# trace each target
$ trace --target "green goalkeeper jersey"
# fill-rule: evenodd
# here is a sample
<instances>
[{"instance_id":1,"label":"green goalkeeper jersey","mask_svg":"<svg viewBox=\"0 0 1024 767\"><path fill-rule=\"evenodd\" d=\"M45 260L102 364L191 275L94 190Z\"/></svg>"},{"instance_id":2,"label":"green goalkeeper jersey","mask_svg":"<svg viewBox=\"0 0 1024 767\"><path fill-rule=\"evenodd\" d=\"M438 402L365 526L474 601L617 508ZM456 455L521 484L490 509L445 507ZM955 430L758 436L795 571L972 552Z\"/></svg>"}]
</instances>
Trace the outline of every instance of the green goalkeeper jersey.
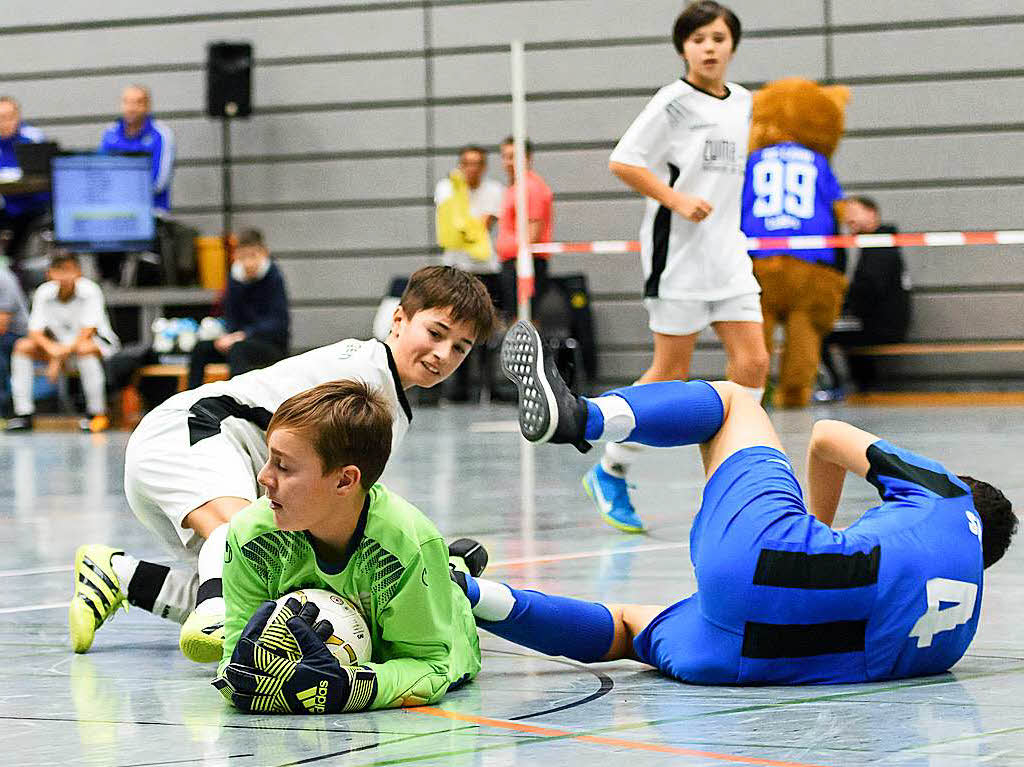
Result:
<instances>
[{"instance_id":1,"label":"green goalkeeper jersey","mask_svg":"<svg viewBox=\"0 0 1024 767\"><path fill-rule=\"evenodd\" d=\"M225 668L247 622L262 602L275 599L301 588L323 588L341 595L359 608L369 627L372 640L372 661L364 666L376 674L377 694L367 707L373 709L432 703L441 698L451 685L473 677L480 670L480 653L475 622L467 599L450 577L447 546L436 528L418 509L378 483L372 487L343 562L330 564L317 558L308 533L283 531L276 527L267 497L259 500L232 517L225 556L223 591L226 604L225 642L220 672Z\"/></svg>"}]
</instances>

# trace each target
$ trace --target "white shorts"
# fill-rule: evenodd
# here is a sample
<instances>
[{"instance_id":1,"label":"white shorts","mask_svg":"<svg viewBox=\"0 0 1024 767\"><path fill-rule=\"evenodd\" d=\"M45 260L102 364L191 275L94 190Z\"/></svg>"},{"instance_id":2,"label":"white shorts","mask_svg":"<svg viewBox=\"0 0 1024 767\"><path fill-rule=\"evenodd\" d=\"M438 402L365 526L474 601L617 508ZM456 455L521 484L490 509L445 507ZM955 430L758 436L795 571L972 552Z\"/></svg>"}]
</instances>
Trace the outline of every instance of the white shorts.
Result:
<instances>
[{"instance_id":1,"label":"white shorts","mask_svg":"<svg viewBox=\"0 0 1024 767\"><path fill-rule=\"evenodd\" d=\"M714 323L728 321L761 323L763 319L759 293L748 293L716 301L662 299L664 298L645 298L644 304L649 314L649 328L654 332L666 335L676 335L680 336L698 333Z\"/></svg>"},{"instance_id":2,"label":"white shorts","mask_svg":"<svg viewBox=\"0 0 1024 767\"><path fill-rule=\"evenodd\" d=\"M190 529L182 527L182 521L190 512L211 500L221 497L237 497L253 502L259 497L259 488L252 460L244 448L225 431L202 439L194 445L189 445L188 411L156 409L146 416L132 434L126 447L124 487L128 502L136 517L177 555L182 555L182 548L195 557L204 540Z\"/></svg>"}]
</instances>

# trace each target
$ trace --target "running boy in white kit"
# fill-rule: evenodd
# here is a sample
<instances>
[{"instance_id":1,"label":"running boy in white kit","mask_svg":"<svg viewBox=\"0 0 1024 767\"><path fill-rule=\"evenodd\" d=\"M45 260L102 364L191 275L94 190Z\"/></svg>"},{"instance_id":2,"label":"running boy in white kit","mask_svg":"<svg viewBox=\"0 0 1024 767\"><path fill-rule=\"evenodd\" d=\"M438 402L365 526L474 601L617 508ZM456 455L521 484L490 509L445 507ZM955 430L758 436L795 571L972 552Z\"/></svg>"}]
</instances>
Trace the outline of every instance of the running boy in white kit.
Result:
<instances>
[{"instance_id":1,"label":"running boy in white kit","mask_svg":"<svg viewBox=\"0 0 1024 767\"><path fill-rule=\"evenodd\" d=\"M220 584L229 519L261 495L256 476L267 460L266 429L276 408L289 397L330 380L362 380L382 396L392 414L392 450L398 447L413 417L403 390L412 386L431 387L449 377L476 343L490 336L495 312L486 289L474 276L451 267L431 266L414 272L395 312L388 341L349 339L287 359L269 367L175 395L146 416L130 438L125 457L125 494L136 517L175 552L196 562L196 568L177 569L137 559L109 546L85 545L76 551L74 596L69 609L69 629L75 653L89 650L96 630L125 602L182 624L180 638L182 653L195 662L219 661L224 637L224 603Z\"/></svg>"},{"instance_id":2,"label":"running boy in white kit","mask_svg":"<svg viewBox=\"0 0 1024 767\"><path fill-rule=\"evenodd\" d=\"M687 379L698 333L711 325L722 342L728 358L726 375L760 401L769 361L762 335L760 296L740 224L740 204L744 178L752 105L751 92L725 79L726 70L742 34L739 20L731 10L713 1L692 2L675 21L672 41L686 65L686 76L660 89L622 137L609 159L611 172L648 199L640 231L641 259L645 280L643 294L654 339L654 362L636 383ZM583 485L608 523L627 532L641 532L644 528L630 501L625 476L640 447L630 444L608 443L602 460L583 477Z\"/></svg>"}]
</instances>

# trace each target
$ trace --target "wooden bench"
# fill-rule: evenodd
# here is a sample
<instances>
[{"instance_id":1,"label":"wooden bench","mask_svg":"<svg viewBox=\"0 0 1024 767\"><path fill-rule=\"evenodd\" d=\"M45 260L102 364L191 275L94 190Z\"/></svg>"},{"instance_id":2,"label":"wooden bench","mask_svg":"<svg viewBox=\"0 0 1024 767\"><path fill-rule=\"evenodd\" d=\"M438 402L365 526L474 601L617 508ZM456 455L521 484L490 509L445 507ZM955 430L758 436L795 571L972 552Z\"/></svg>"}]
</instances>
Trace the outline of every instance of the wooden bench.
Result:
<instances>
[{"instance_id":1,"label":"wooden bench","mask_svg":"<svg viewBox=\"0 0 1024 767\"><path fill-rule=\"evenodd\" d=\"M1012 341L974 342L930 342L882 344L844 347L845 354L855 356L905 356L943 354L986 353L1024 353L1024 340Z\"/></svg>"},{"instance_id":2,"label":"wooden bench","mask_svg":"<svg viewBox=\"0 0 1024 767\"><path fill-rule=\"evenodd\" d=\"M120 400L119 417L115 420L121 425L129 428L137 424L142 415L142 401L138 389L140 379L149 377L160 378L171 378L176 380L176 391L180 392L186 390L188 377L188 364L149 364L141 367L135 372L129 385L125 387L121 394ZM230 377L229 366L223 363L206 364L204 383L226 380Z\"/></svg>"}]
</instances>

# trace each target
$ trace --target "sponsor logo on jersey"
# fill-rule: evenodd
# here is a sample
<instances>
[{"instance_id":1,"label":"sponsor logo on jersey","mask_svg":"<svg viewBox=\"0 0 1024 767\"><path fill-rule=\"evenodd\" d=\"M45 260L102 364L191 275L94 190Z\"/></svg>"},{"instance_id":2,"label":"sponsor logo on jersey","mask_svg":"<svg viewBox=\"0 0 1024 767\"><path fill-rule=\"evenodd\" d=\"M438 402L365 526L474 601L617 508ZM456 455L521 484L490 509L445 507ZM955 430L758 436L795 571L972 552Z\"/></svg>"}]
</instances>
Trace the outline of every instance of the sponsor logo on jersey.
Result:
<instances>
[{"instance_id":1,"label":"sponsor logo on jersey","mask_svg":"<svg viewBox=\"0 0 1024 767\"><path fill-rule=\"evenodd\" d=\"M296 693L296 697L309 712L314 713L324 713L327 699L328 682L325 680L320 682L318 686Z\"/></svg>"}]
</instances>

